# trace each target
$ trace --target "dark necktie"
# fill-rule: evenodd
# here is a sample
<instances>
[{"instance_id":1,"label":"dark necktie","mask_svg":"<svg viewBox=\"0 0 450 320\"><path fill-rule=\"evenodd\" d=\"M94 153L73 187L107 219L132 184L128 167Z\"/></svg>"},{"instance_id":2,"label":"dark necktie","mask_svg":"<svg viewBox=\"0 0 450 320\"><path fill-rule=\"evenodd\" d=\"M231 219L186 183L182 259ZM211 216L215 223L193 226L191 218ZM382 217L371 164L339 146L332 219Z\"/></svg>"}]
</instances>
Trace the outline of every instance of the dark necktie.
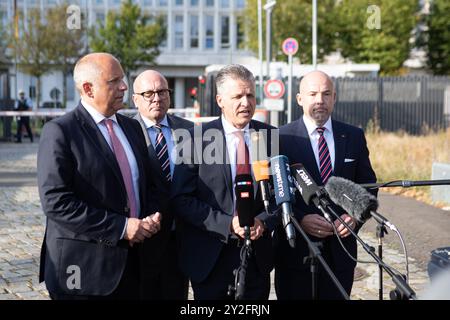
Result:
<instances>
[{"instance_id":1,"label":"dark necktie","mask_svg":"<svg viewBox=\"0 0 450 320\"><path fill-rule=\"evenodd\" d=\"M235 131L237 132L233 132L233 133L239 140L236 153L236 175L243 174L251 174L250 162L249 157L249 152L245 142L244 135L244 131Z\"/></svg>"},{"instance_id":2,"label":"dark necktie","mask_svg":"<svg viewBox=\"0 0 450 320\"><path fill-rule=\"evenodd\" d=\"M124 149L122 144L116 135L113 128L113 121L110 119L105 119L104 122L111 139L112 147L122 175L126 190L128 199L128 203L130 208L130 217L137 218L138 216L137 211L137 207L136 198L133 186L132 175L130 165Z\"/></svg>"},{"instance_id":3,"label":"dark necktie","mask_svg":"<svg viewBox=\"0 0 450 320\"><path fill-rule=\"evenodd\" d=\"M323 184L325 184L332 172L331 158L330 155L326 140L325 139L324 135L323 135L326 128L322 127L319 127L316 129L320 136L319 139L318 146L319 150L319 154L320 172Z\"/></svg>"},{"instance_id":4,"label":"dark necktie","mask_svg":"<svg viewBox=\"0 0 450 320\"><path fill-rule=\"evenodd\" d=\"M155 151L158 159L160 163L163 174L167 180L167 181L171 181L170 162L168 148L165 138L162 131L162 127L161 124L155 124L154 127L157 133L155 147Z\"/></svg>"}]
</instances>

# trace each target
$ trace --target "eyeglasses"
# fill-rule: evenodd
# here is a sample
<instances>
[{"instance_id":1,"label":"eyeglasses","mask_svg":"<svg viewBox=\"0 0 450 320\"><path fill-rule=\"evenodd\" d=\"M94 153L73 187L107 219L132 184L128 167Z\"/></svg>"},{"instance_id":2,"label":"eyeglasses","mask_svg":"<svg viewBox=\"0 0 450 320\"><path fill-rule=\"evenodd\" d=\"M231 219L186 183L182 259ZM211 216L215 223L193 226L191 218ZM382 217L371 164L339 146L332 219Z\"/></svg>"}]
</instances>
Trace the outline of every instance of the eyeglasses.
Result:
<instances>
[{"instance_id":1,"label":"eyeglasses","mask_svg":"<svg viewBox=\"0 0 450 320\"><path fill-rule=\"evenodd\" d=\"M145 92L139 93L135 93L135 94L142 96L144 100L148 102L152 102L154 100L156 93L162 99L167 99L172 91L173 90L167 89L163 89L155 91L150 90Z\"/></svg>"}]
</instances>

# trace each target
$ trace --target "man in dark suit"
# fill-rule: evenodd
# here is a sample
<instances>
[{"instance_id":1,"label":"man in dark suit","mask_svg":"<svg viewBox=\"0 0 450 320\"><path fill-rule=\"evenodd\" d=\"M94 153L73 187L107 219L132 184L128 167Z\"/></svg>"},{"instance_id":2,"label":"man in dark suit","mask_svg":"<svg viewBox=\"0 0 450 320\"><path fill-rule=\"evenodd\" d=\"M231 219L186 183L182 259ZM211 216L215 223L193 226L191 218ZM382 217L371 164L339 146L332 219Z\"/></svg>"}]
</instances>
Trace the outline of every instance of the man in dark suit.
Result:
<instances>
[{"instance_id":1,"label":"man in dark suit","mask_svg":"<svg viewBox=\"0 0 450 320\"><path fill-rule=\"evenodd\" d=\"M196 126L191 132L193 141L186 149L192 149L192 156L176 167L172 190L174 211L183 223L182 238L180 252L180 267L190 277L195 300L233 299L235 297L227 295L229 285L234 283L233 271L240 265L240 254L244 229L239 226L239 220L235 208L234 183L235 177L241 168L250 171L246 161L239 161L241 152L251 147L250 130L266 130L270 134L271 126L252 120L256 105L254 76L245 67L238 65L230 65L221 69L217 75L216 81L217 93L216 100L222 111L222 117L201 126ZM244 299L268 299L270 286L269 274L273 267L271 239L270 233L274 226L276 218L263 213L263 206L259 194L255 193L254 226L250 228L252 241L253 253L248 262Z\"/></svg>"},{"instance_id":2,"label":"man in dark suit","mask_svg":"<svg viewBox=\"0 0 450 320\"><path fill-rule=\"evenodd\" d=\"M188 299L188 279L181 271L178 266L178 254L179 240L175 233L178 227L169 208L169 198L174 170L176 162L176 148L178 141L178 137L188 134L188 130L195 125L191 122L179 117L167 114L170 104L170 91L167 81L163 75L153 70L147 70L138 75L133 84L134 95L133 100L139 111L135 118L140 124L145 137L148 151L151 161L151 169L156 178L158 189L158 198L161 204L161 211L163 218L161 222L161 231L150 240L144 242L143 249L151 254L146 255L147 259L144 260L143 287L145 299L184 300ZM155 252L161 253L162 258L161 263L155 263Z\"/></svg>"},{"instance_id":3,"label":"man in dark suit","mask_svg":"<svg viewBox=\"0 0 450 320\"><path fill-rule=\"evenodd\" d=\"M332 81L324 72L314 71L304 76L300 84L300 91L297 97L298 104L303 107L303 117L280 128L280 153L288 157L291 164L302 163L319 186L325 184L330 175L339 176L360 183L371 183L377 180L371 165L363 131L356 127L330 119L334 106L336 95ZM337 238L339 236L347 249L354 258L357 254L355 238L350 233L338 220L333 221L339 235L335 235L332 226L313 205L307 206L299 195L294 206L295 215L303 228L313 241L320 243L323 256L349 295L351 291L356 263L350 259L341 247ZM275 234L275 280L278 299L311 299L312 291L310 267L308 263L304 264L304 258L309 255L308 246L302 237L297 236L296 249L291 249L285 239L283 229L278 229ZM318 278L318 299L343 299L325 271L320 266ZM352 229L358 230L361 226L350 216L337 206L335 209Z\"/></svg>"},{"instance_id":4,"label":"man in dark suit","mask_svg":"<svg viewBox=\"0 0 450 320\"><path fill-rule=\"evenodd\" d=\"M17 127L17 138L16 142L21 143L22 141L22 132L24 126L30 139L30 142L33 142L33 134L30 125L30 117L28 116L20 116L19 118L18 116ZM17 101L16 106L16 110L19 111L32 111L32 103L30 99L25 97L25 93L23 90L19 90L19 98Z\"/></svg>"},{"instance_id":5,"label":"man in dark suit","mask_svg":"<svg viewBox=\"0 0 450 320\"><path fill-rule=\"evenodd\" d=\"M124 73L118 60L108 53L93 53L82 57L77 63L74 70L74 81L82 99L76 109L44 126L39 146L38 159L38 185L42 207L47 219L45 235L41 253L40 280L45 282L52 299L127 299L140 298L140 278L141 242L158 232L161 218L156 201L152 195L154 188L151 184L148 155L144 137L138 122L116 113L123 107L123 98L127 87L123 80Z\"/></svg>"}]
</instances>

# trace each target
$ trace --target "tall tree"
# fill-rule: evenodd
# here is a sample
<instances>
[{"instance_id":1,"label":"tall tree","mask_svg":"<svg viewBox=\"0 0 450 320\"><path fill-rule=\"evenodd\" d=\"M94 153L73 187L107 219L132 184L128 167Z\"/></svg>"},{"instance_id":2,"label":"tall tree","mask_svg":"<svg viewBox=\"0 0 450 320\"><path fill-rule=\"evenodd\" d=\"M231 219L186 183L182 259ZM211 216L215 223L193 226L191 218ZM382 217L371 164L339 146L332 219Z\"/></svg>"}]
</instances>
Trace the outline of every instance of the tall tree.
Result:
<instances>
[{"instance_id":1,"label":"tall tree","mask_svg":"<svg viewBox=\"0 0 450 320\"><path fill-rule=\"evenodd\" d=\"M283 53L281 47L283 40L289 37L296 38L299 43L299 50L297 54L300 58L301 63L312 63L312 0L290 0L288 1L278 1L273 10L272 17L272 46L273 58L280 60L286 60L287 58ZM317 22L318 26L318 60L321 60L323 56L330 53L334 48L334 42L335 32L334 25L335 21L334 14L335 0L322 0L318 2ZM248 0L246 10L247 30L252 30L252 32L248 32L248 46L253 52L258 52L258 39L257 0ZM265 35L265 28L266 14L263 9L263 30ZM262 5L266 3L262 0Z\"/></svg>"},{"instance_id":2,"label":"tall tree","mask_svg":"<svg viewBox=\"0 0 450 320\"><path fill-rule=\"evenodd\" d=\"M410 41L412 31L417 23L418 0L340 0L336 8L336 21L337 31L336 46L344 57L348 58L357 63L379 63L380 65L382 74L396 74L400 72L404 61L408 58L412 44Z\"/></svg>"},{"instance_id":3,"label":"tall tree","mask_svg":"<svg viewBox=\"0 0 450 320\"><path fill-rule=\"evenodd\" d=\"M428 54L428 65L434 74L441 75L450 75L450 2L447 0L433 0L431 4L430 13L426 18L426 24L428 28L425 34L425 40L426 44L425 47Z\"/></svg>"},{"instance_id":4,"label":"tall tree","mask_svg":"<svg viewBox=\"0 0 450 320\"><path fill-rule=\"evenodd\" d=\"M51 69L51 65L48 56L49 42L48 29L43 22L43 18L39 9L32 9L28 11L27 21L22 21L19 25L19 39L12 39L12 44L14 52L17 58L18 68L23 72L37 78L36 95L36 106L40 106L41 92L41 77ZM14 37L14 32L12 32L12 36Z\"/></svg>"},{"instance_id":5,"label":"tall tree","mask_svg":"<svg viewBox=\"0 0 450 320\"><path fill-rule=\"evenodd\" d=\"M119 12L114 12L110 11L107 16L105 25L101 24L99 28L90 30L90 46L93 51L97 51L109 52L119 59L124 69L128 84L130 84L130 73L144 64L154 64L155 59L159 54L159 46L165 36L165 28L163 20L161 17L154 18L143 15L139 6L133 4L131 0L123 2ZM131 106L131 96L128 94L128 102Z\"/></svg>"},{"instance_id":6,"label":"tall tree","mask_svg":"<svg viewBox=\"0 0 450 320\"><path fill-rule=\"evenodd\" d=\"M79 28L69 28L67 25L67 10L68 4L66 3L49 9L47 13L47 29L49 46L48 47L48 54L54 68L61 71L63 76L63 96L62 103L63 107L66 107L67 99L67 77L70 73L76 61L82 54L83 49L84 49L82 24L80 24Z\"/></svg>"}]
</instances>

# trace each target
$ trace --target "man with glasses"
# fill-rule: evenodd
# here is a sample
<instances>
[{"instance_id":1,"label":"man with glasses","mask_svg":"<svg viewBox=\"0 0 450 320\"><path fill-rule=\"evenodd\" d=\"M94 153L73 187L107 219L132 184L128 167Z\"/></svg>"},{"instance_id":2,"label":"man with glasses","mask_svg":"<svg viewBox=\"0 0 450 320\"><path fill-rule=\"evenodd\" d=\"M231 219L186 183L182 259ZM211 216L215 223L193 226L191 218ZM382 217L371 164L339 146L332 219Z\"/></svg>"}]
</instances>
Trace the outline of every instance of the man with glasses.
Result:
<instances>
[{"instance_id":1,"label":"man with glasses","mask_svg":"<svg viewBox=\"0 0 450 320\"><path fill-rule=\"evenodd\" d=\"M144 241L144 249L147 253L144 268L144 298L153 299L186 300L188 296L188 279L181 272L178 266L177 256L178 248L176 233L180 228L179 224L173 220L173 215L169 209L169 198L176 159L175 147L177 142L177 131L190 129L195 124L182 118L167 114L170 104L170 91L167 81L163 75L153 70L147 70L138 75L133 85L134 92L133 100L139 112L135 118L140 122L146 141L151 161L151 168L155 175L159 192L158 196L160 200L163 217L161 224L161 230L153 239L159 238L159 241ZM162 257L161 263L154 263L160 260L158 257Z\"/></svg>"}]
</instances>

